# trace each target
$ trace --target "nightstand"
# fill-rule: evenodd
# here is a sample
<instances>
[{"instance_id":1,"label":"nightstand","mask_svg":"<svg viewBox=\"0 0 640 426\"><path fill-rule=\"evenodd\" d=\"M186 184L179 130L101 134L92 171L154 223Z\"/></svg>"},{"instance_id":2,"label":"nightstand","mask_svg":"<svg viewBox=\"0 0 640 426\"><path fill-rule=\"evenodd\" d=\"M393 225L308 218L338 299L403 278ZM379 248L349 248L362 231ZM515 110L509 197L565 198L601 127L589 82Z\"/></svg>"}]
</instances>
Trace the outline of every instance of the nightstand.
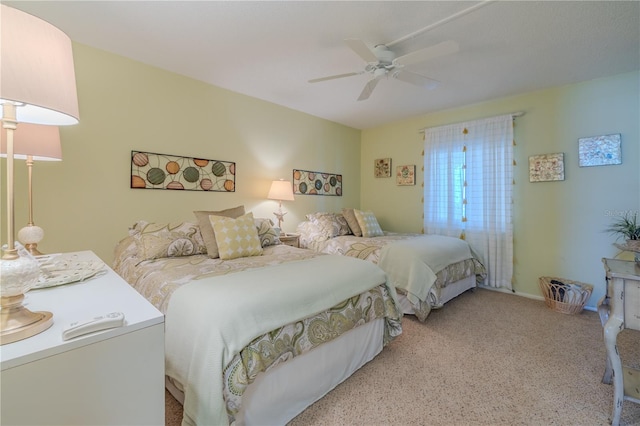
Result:
<instances>
[{"instance_id":1,"label":"nightstand","mask_svg":"<svg viewBox=\"0 0 640 426\"><path fill-rule=\"evenodd\" d=\"M300 235L298 234L283 234L285 235L280 235L280 240L283 244L298 248L299 248L299 239Z\"/></svg>"},{"instance_id":2,"label":"nightstand","mask_svg":"<svg viewBox=\"0 0 640 426\"><path fill-rule=\"evenodd\" d=\"M0 346L0 389L2 396L1 424L24 425L81 425L98 424L159 425L165 423L164 378L164 315L105 264L106 273L81 282L26 292L25 304L31 311L45 310L53 313L53 325L48 329L32 337ZM124 312L126 322L124 326L94 333L63 341L61 332L65 326L74 321L87 319L114 311ZM83 260L99 260L94 253L88 251L75 253Z\"/></svg>"}]
</instances>

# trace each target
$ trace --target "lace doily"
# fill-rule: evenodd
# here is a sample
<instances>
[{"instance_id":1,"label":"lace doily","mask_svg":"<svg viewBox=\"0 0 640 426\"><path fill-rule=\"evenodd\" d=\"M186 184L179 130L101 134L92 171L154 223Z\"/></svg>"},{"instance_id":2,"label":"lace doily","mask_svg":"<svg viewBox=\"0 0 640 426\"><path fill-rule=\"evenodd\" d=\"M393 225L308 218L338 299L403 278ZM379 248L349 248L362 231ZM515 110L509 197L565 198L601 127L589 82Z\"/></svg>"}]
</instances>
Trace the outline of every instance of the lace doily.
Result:
<instances>
[{"instance_id":1,"label":"lace doily","mask_svg":"<svg viewBox=\"0 0 640 426\"><path fill-rule=\"evenodd\" d=\"M32 288L32 290L57 286L86 280L107 272L104 262L97 260L82 260L78 254L55 254L35 257L40 267L41 272L38 281Z\"/></svg>"}]
</instances>

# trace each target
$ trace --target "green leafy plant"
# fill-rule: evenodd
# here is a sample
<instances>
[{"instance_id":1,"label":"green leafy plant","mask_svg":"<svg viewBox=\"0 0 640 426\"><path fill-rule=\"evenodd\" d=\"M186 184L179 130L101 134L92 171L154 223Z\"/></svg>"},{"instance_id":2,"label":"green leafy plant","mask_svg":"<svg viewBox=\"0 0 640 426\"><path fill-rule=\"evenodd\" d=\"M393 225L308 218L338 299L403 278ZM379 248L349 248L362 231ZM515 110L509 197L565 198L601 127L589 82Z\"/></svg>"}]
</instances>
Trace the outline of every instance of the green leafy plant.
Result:
<instances>
[{"instance_id":1,"label":"green leafy plant","mask_svg":"<svg viewBox=\"0 0 640 426\"><path fill-rule=\"evenodd\" d=\"M609 226L605 231L620 238L624 237L627 240L640 240L640 224L637 220L638 212L632 213L626 213L622 216L616 217L612 225Z\"/></svg>"}]
</instances>

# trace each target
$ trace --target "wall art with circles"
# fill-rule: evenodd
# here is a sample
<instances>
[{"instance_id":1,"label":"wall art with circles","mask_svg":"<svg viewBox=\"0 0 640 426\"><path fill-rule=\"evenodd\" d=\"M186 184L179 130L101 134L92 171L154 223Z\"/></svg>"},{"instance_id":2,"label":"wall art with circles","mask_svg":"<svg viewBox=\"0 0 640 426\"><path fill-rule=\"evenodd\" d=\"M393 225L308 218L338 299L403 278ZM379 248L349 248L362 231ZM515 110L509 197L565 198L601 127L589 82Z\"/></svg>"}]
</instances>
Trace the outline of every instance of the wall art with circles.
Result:
<instances>
[{"instance_id":1,"label":"wall art with circles","mask_svg":"<svg viewBox=\"0 0 640 426\"><path fill-rule=\"evenodd\" d=\"M217 192L235 192L235 162L188 157L137 151L131 151L131 188L140 189L160 189Z\"/></svg>"},{"instance_id":2,"label":"wall art with circles","mask_svg":"<svg viewBox=\"0 0 640 426\"><path fill-rule=\"evenodd\" d=\"M342 175L321 172L293 169L293 186L294 194L301 195L315 195L338 196L342 196Z\"/></svg>"}]
</instances>

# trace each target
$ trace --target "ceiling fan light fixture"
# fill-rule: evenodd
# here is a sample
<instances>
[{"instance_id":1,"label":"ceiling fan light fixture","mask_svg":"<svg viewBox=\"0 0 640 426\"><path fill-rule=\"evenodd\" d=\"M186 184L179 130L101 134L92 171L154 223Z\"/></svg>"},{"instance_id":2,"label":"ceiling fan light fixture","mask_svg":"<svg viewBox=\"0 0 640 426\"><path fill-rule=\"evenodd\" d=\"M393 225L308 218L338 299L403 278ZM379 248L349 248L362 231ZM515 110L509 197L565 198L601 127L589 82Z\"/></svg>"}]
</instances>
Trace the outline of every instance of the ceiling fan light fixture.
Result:
<instances>
[{"instance_id":1,"label":"ceiling fan light fixture","mask_svg":"<svg viewBox=\"0 0 640 426\"><path fill-rule=\"evenodd\" d=\"M386 77L388 73L388 70L385 68L376 68L373 73L374 77L377 79L384 77Z\"/></svg>"},{"instance_id":2,"label":"ceiling fan light fixture","mask_svg":"<svg viewBox=\"0 0 640 426\"><path fill-rule=\"evenodd\" d=\"M452 54L458 52L460 46L454 41L450 40L396 57L395 53L386 45L382 44L375 45L373 49L369 47L361 40L357 39L345 39L345 42L350 49L367 63L362 71L336 75L308 80L312 83L362 74L371 74L372 78L367 82L357 100L360 101L368 99L379 81L390 76L395 79L432 90L439 85L438 81L408 70L406 66L431 60L435 58Z\"/></svg>"},{"instance_id":3,"label":"ceiling fan light fixture","mask_svg":"<svg viewBox=\"0 0 640 426\"><path fill-rule=\"evenodd\" d=\"M382 65L391 65L394 59L395 59L395 55L393 51L389 50L387 46L381 44L374 47L374 53L378 60L378 63Z\"/></svg>"}]
</instances>

